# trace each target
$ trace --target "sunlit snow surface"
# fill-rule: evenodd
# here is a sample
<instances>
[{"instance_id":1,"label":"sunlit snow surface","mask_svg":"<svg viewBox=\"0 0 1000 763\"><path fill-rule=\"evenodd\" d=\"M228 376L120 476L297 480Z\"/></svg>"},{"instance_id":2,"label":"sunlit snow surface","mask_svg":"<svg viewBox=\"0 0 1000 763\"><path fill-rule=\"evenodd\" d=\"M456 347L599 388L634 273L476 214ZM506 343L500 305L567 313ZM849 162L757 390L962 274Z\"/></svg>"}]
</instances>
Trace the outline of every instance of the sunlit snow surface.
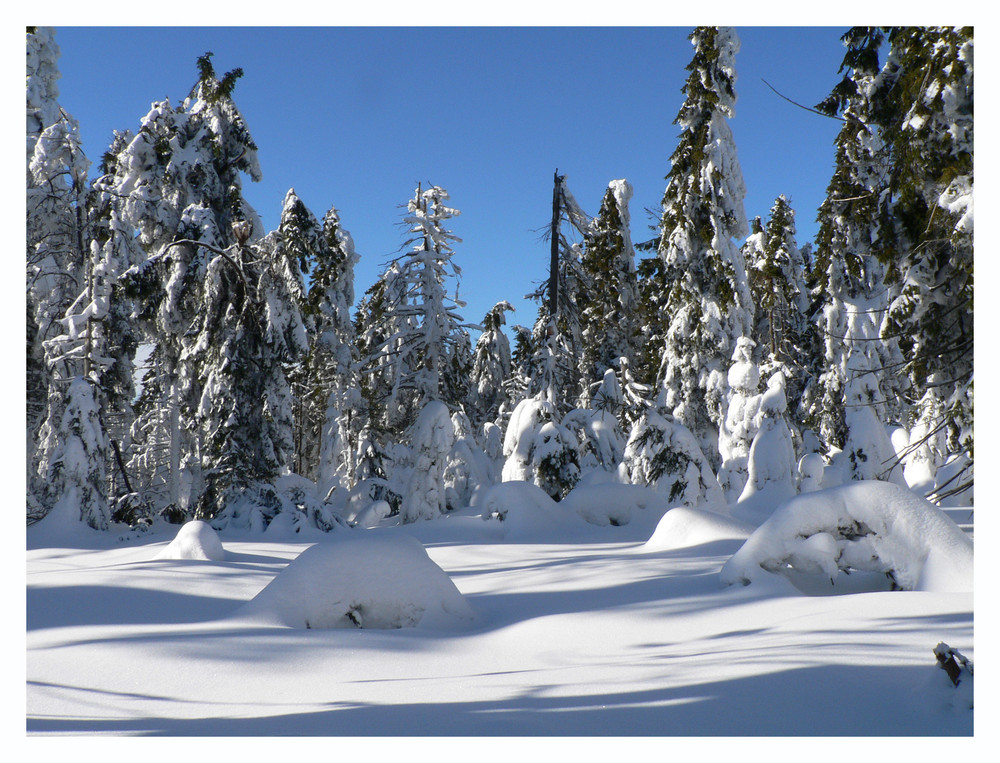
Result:
<instances>
[{"instance_id":1,"label":"sunlit snow surface","mask_svg":"<svg viewBox=\"0 0 1000 763\"><path fill-rule=\"evenodd\" d=\"M354 531L373 548L410 548L409 555L386 572L412 591L444 571L475 618L439 622L436 627L308 629L246 617L246 606L310 546L329 542L324 535L219 533L226 552L221 561L156 558L178 532L168 525L132 539L90 531L46 537L44 529L27 532L27 727L29 734L274 735L394 736L677 735L970 735L974 713L961 705L946 675L936 667L933 649L942 640L974 660L972 594L903 591L807 596L777 575L748 586L723 587L719 572L753 529L719 513L674 509L658 524L665 507L627 495L630 521L622 525L595 524L592 519L625 514L596 508L615 497L610 489L591 500L575 499L592 521L570 516L569 507L554 504L565 520L563 538L557 532L560 513L552 512L537 526L522 516L515 534L477 507L431 522L336 533L337 545ZM350 586L328 557L312 551L312 571L329 577L308 584L333 590ZM428 564L409 538L422 542ZM385 577L368 586L384 592ZM439 576L431 593L446 589ZM514 503L513 488L501 503Z\"/></svg>"}]
</instances>

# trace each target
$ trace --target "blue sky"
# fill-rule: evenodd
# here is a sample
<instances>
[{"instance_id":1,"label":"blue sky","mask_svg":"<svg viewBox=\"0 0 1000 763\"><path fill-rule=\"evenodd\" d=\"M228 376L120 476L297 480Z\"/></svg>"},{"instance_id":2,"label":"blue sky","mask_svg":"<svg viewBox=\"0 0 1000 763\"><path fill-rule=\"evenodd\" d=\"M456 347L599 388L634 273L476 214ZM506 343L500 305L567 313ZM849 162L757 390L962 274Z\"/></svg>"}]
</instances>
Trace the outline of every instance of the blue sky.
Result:
<instances>
[{"instance_id":1,"label":"blue sky","mask_svg":"<svg viewBox=\"0 0 1000 763\"><path fill-rule=\"evenodd\" d=\"M361 256L354 285L359 298L403 243L402 209L418 182L446 187L461 216L453 220L457 264L464 270L459 289L465 319L476 323L497 300L508 299L518 310L509 322L532 325L537 307L520 299L547 275L548 249L539 232L549 220L553 171L568 175L568 186L587 213L596 214L608 180L625 177L635 186L631 209L634 242L653 237L646 209L659 207L679 131L674 124L691 55L690 27L218 28L56 27L61 54L60 102L80 123L86 151L96 165L116 129L136 129L154 100L182 101L197 77L195 58L210 50L218 74L240 66L245 71L233 94L256 140L264 180L244 183L245 195L270 229L276 226L285 192L292 187L318 217L335 205ZM737 58L737 113L731 124L747 188L746 215L766 217L777 194L786 194L796 209L800 246L815 235L815 216L831 174L838 123L799 109L775 95L761 79L800 103L813 106L838 82L843 27L737 27L743 46Z\"/></svg>"}]
</instances>

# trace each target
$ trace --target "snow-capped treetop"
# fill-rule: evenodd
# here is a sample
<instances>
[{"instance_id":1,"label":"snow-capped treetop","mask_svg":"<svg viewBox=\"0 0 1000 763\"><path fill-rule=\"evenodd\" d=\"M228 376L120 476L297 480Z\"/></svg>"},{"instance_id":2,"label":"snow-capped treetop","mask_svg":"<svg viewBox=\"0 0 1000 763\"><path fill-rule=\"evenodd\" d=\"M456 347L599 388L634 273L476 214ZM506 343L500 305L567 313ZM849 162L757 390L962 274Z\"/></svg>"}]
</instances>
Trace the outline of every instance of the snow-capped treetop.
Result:
<instances>
[{"instance_id":1,"label":"snow-capped treetop","mask_svg":"<svg viewBox=\"0 0 1000 763\"><path fill-rule=\"evenodd\" d=\"M727 122L735 100L733 60L738 41L733 32L700 26L690 35L696 49L684 91L686 97L675 122L683 129L673 157L663 200L658 253L664 266L655 274L667 296L658 307L661 313L658 322L665 327L665 345L658 376L666 406L698 438L705 454L717 464L717 429L726 414L726 370L737 338L751 334L753 309L742 252L732 240L748 234L743 201L746 192L733 138Z\"/></svg>"},{"instance_id":2,"label":"snow-capped treetop","mask_svg":"<svg viewBox=\"0 0 1000 763\"><path fill-rule=\"evenodd\" d=\"M33 27L28 30L26 37L26 66L27 152L29 159L34 149L34 139L47 127L59 120L60 116L58 80L61 76L58 67L59 47L55 40L55 31L49 27Z\"/></svg>"}]
</instances>

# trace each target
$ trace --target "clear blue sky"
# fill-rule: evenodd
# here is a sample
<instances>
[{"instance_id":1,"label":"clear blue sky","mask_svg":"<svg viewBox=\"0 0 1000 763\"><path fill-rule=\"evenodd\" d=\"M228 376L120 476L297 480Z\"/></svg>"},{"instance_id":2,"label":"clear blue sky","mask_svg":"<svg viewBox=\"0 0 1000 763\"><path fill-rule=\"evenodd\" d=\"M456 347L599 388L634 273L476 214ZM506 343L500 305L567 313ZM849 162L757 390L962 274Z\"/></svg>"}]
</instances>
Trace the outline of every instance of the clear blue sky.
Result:
<instances>
[{"instance_id":1,"label":"clear blue sky","mask_svg":"<svg viewBox=\"0 0 1000 763\"><path fill-rule=\"evenodd\" d=\"M520 300L547 274L548 246L539 236L550 216L552 172L566 173L570 189L587 213L596 214L608 180L626 177L636 189L631 206L633 241L651 239L649 209L658 209L679 131L674 124L691 55L690 28L486 28L157 28L57 27L61 71L60 102L80 123L86 151L96 166L115 129L137 129L151 102L166 97L179 104L197 79L196 58L210 50L218 74L240 66L245 71L233 94L259 148L263 179L259 184L245 179L244 192L269 229L275 228L285 192L292 186L318 217L335 205L361 256L354 285L359 298L404 241L400 210L419 182L445 186L460 214L451 228L464 242L455 246L465 319L476 323L497 300L508 299L518 310L509 322L532 325L536 304ZM737 27L743 48L737 58L737 113L731 124L747 188L746 215L766 217L777 194L786 194L796 210L800 246L815 235L815 216L831 174L838 123L799 109L772 93L762 78L793 100L810 106L822 100L839 79L842 27Z\"/></svg>"}]
</instances>

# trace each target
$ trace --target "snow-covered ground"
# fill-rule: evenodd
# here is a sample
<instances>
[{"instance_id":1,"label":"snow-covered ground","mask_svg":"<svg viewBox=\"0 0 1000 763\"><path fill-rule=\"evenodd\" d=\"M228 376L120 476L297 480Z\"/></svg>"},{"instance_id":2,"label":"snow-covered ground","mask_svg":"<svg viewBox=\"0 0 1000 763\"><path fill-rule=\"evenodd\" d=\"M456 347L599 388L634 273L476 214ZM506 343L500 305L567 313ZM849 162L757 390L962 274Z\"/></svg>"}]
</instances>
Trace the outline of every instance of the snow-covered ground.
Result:
<instances>
[{"instance_id":1,"label":"snow-covered ground","mask_svg":"<svg viewBox=\"0 0 1000 763\"><path fill-rule=\"evenodd\" d=\"M147 735L516 736L972 735L973 711L935 662L933 648L943 641L974 660L972 592L884 591L863 581L857 587L830 586L830 595L805 595L777 574L726 587L719 573L752 529L732 519L693 508L666 510L662 502L633 500L625 525L594 524L594 505L586 507L590 522L560 503L540 523L484 521L475 507L434 521L304 536L285 530L262 534L222 534L223 559L197 558L198 538L212 548L211 532L188 532L186 554L165 553L179 528L163 525L140 536L29 528L27 559L27 730L30 735L123 734ZM338 602L363 589L368 602L400 589L419 604L401 621L384 620L390 628L355 627L338 615L325 624L348 627L292 627L296 602ZM971 508L950 512L971 533ZM338 565L337 547L352 549L348 567ZM352 621L375 611L357 599ZM529 486L512 487L510 504Z\"/></svg>"}]
</instances>

